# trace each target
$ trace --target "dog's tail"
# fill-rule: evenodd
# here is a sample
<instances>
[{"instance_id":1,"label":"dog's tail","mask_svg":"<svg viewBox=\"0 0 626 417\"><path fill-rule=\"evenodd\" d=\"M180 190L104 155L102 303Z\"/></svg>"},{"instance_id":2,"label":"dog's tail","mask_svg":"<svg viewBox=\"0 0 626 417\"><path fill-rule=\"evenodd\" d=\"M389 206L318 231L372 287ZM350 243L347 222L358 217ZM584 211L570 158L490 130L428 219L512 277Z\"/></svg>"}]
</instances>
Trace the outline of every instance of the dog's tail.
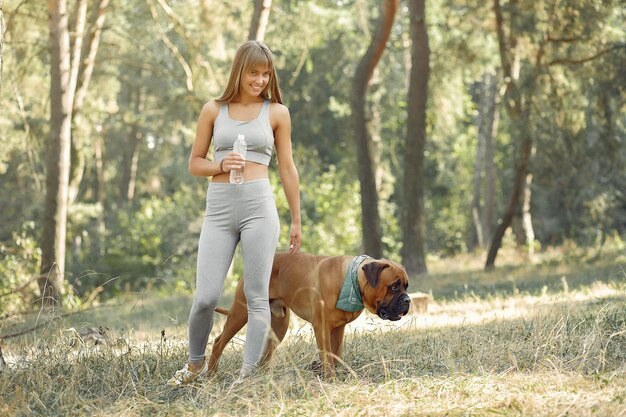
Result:
<instances>
[{"instance_id":1,"label":"dog's tail","mask_svg":"<svg viewBox=\"0 0 626 417\"><path fill-rule=\"evenodd\" d=\"M224 315L228 316L230 310L219 307L216 307L215 310L216 312L221 314Z\"/></svg>"},{"instance_id":2,"label":"dog's tail","mask_svg":"<svg viewBox=\"0 0 626 417\"><path fill-rule=\"evenodd\" d=\"M286 310L287 308L283 301L278 299L270 300L270 310L272 314L280 318L284 317L286 314ZM227 316L229 315L230 310L220 307L216 307L214 312Z\"/></svg>"}]
</instances>

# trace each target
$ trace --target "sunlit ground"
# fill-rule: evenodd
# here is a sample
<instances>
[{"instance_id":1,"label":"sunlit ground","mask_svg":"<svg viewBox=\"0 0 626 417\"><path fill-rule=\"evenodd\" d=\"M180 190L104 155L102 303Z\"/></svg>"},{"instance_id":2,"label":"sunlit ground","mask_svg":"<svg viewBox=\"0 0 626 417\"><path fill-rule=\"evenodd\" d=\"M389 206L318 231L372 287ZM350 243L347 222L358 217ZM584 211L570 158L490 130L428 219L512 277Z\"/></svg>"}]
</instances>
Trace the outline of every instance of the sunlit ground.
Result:
<instances>
[{"instance_id":1,"label":"sunlit ground","mask_svg":"<svg viewBox=\"0 0 626 417\"><path fill-rule=\"evenodd\" d=\"M245 329L226 347L216 375L189 389L171 390L164 383L187 359L187 318L192 297L188 295L158 297L141 294L55 320L28 336L3 341L2 348L8 365L0 374L0 415L216 415L407 416L422 415L439 416L496 415L519 416L626 416L626 293L625 254L618 251L607 257L581 257L559 260L560 252L540 263L515 262L514 254L504 257L502 266L491 272L483 272L480 262L473 261L460 268L464 260L433 262L430 276L412 278L410 290L429 293L428 311L410 315L396 322L384 321L367 312L348 325L343 360L336 381L324 381L309 366L318 356L311 325L293 316L290 331L275 353L267 370L235 389L231 384L241 366ZM91 327L104 329L109 340L106 344L76 343L75 332ZM5 320L4 333L49 320L53 315L38 314ZM221 331L224 318L217 314L211 339ZM221 305L229 305L228 294Z\"/></svg>"}]
</instances>

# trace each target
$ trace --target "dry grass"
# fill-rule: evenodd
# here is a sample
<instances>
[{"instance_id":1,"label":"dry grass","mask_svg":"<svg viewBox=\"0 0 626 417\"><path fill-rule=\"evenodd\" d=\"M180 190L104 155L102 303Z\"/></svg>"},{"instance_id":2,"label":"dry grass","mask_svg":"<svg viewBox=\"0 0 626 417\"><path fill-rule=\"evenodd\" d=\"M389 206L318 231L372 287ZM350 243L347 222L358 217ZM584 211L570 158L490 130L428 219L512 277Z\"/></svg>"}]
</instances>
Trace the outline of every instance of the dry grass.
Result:
<instances>
[{"instance_id":1,"label":"dry grass","mask_svg":"<svg viewBox=\"0 0 626 417\"><path fill-rule=\"evenodd\" d=\"M165 382L186 358L185 319L176 319L188 305L186 299L146 301L143 306L118 306L113 313L104 308L86 315L76 315L39 334L36 339L26 338L2 346L10 366L0 373L0 415L23 416L37 415L136 416L154 415L287 416L476 416L489 415L522 416L626 416L626 286L624 276L605 276L605 270L618 271L616 264L611 267L598 266L599 274L587 273L587 281L564 288L533 287L537 291L470 292L437 299L438 287L431 288L436 297L425 316L410 317L392 324L365 315L351 326L346 341L344 361L336 381L323 381L307 366L317 357L309 326L296 321L286 341L279 347L269 367L241 385L231 387L241 363L242 335L226 349L217 375L193 387L174 389L165 386ZM65 331L69 327L80 328L88 323L108 326L109 344L104 346L71 345L74 333ZM530 268L517 268L537 282L550 279L540 265L533 276ZM124 317L136 320L133 325L139 331L119 330ZM575 266L558 271L569 276L581 269ZM476 272L464 277L475 280ZM165 329L165 338L161 337L160 328ZM490 272L483 278L494 279Z\"/></svg>"}]
</instances>

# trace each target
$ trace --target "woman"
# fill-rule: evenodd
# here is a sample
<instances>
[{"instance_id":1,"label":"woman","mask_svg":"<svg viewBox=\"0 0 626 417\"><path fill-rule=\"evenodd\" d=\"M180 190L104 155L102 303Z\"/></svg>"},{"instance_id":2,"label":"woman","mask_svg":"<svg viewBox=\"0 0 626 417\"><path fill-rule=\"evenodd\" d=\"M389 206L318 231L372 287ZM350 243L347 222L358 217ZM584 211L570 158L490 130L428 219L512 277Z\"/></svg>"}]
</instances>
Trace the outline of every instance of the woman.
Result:
<instances>
[{"instance_id":1,"label":"woman","mask_svg":"<svg viewBox=\"0 0 626 417\"><path fill-rule=\"evenodd\" d=\"M204 105L198 121L196 134L189 161L189 172L195 176L213 177L208 188L205 217L199 240L195 296L189 319L189 362L169 380L168 384L177 386L187 384L208 372L205 350L213 322L213 313L222 291L225 278L233 257L236 246L240 241L244 266L244 289L248 305L248 325L240 378L246 377L255 371L263 353L269 332L271 319L268 296L271 269L279 234L279 219L268 176L268 167L274 148L277 155L279 174L291 213L290 252L296 253L301 247L301 229L298 173L292 158L291 133L291 122L288 109L283 105L272 54L264 42L248 41L239 48L234 59L227 87L221 97ZM241 133L247 142L246 158L232 151L234 142ZM244 169L244 183L230 184L230 170ZM205 158L213 138L215 154L212 162Z\"/></svg>"}]
</instances>

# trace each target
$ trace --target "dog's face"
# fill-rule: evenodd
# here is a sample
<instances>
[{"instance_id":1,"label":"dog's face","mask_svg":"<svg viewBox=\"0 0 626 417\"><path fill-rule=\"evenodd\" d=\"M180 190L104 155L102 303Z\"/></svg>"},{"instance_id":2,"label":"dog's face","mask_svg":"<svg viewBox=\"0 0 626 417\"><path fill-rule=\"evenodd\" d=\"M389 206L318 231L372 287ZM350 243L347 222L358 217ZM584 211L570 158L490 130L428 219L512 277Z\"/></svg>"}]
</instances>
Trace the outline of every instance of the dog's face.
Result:
<instances>
[{"instance_id":1,"label":"dog's face","mask_svg":"<svg viewBox=\"0 0 626 417\"><path fill-rule=\"evenodd\" d=\"M408 283L408 276L404 267L394 262L383 259L363 265L362 269L369 286L366 286L363 290L362 296L365 307L371 312L386 320L396 321L409 312L410 298L407 293Z\"/></svg>"}]
</instances>

